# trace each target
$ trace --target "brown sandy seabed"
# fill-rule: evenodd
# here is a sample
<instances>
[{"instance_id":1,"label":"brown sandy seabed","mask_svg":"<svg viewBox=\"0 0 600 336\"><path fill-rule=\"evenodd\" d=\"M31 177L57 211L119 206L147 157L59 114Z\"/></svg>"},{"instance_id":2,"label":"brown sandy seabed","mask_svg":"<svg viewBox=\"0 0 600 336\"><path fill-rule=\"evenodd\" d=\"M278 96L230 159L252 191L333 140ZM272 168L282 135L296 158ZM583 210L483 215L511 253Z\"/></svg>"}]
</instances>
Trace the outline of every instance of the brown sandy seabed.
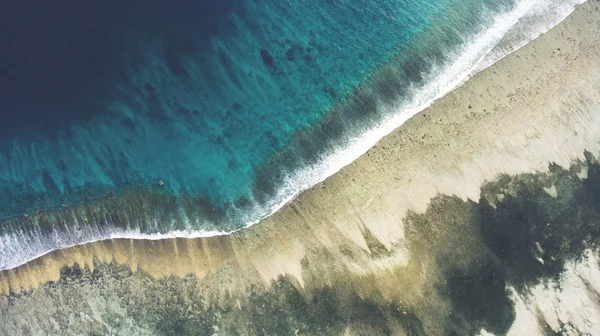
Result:
<instances>
[{"instance_id":1,"label":"brown sandy seabed","mask_svg":"<svg viewBox=\"0 0 600 336\"><path fill-rule=\"evenodd\" d=\"M486 234L490 229L481 218L501 218L500 210L507 199L518 200L525 192L532 199L561 202L561 192L584 182L600 150L600 2L586 2L555 28L477 75L401 126L349 166L304 193L275 214L249 229L227 236L197 239L137 240L111 240L55 251L20 267L0 273L0 335L39 334L72 335L289 334L407 335L478 334L484 329L497 334L524 334L597 333L600 328L600 286L590 278L580 277L585 289L577 293L590 299L592 306L579 309L584 319L559 304L544 307L535 294L540 283L558 282L568 262L562 259L563 243L559 244L557 256L549 256L546 248L532 239L525 254L533 256L537 263L520 265L539 272L529 275L500 255ZM588 233L580 245L594 250L595 233ZM598 266L593 251L591 269ZM532 317L524 323L520 315ZM565 263L551 264L557 258ZM546 272L553 265L560 268Z\"/></svg>"}]
</instances>

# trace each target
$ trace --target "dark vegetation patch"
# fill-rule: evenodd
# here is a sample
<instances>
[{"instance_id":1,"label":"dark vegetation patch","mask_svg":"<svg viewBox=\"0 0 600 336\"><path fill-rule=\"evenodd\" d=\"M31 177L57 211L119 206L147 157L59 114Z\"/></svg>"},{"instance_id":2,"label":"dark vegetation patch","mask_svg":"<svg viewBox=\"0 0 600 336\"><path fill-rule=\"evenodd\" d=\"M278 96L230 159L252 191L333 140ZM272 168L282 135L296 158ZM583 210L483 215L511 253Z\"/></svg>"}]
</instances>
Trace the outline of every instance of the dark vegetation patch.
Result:
<instances>
[{"instance_id":1,"label":"dark vegetation patch","mask_svg":"<svg viewBox=\"0 0 600 336\"><path fill-rule=\"evenodd\" d=\"M452 221L464 221L463 227L472 226L480 239L480 246L468 244L468 235L458 229L451 238L435 238L429 243L436 244L435 239L451 241L454 247L434 250L435 257L443 272L443 283L438 284L438 292L450 301L452 309L448 320L446 333L450 335L477 335L482 328L497 335L506 333L514 321L515 316L514 305L509 296L508 287L514 288L518 293L526 294L529 287L552 280L557 281L567 262L580 259L585 249L598 247L600 232L600 164L588 154L586 162L575 166L588 166L588 179L577 178L578 167L567 170L551 164L549 174L526 174L515 177L504 177L493 183L487 184L482 190L483 195L503 195L502 201L482 199L477 203L460 201L457 197L438 196L424 215L413 215L413 230L421 230L417 225L426 217L434 217L436 225L443 227L455 225ZM542 188L556 186L557 198L553 197ZM460 210L465 215L452 215L452 208L467 207ZM471 253L469 267L463 266L466 253Z\"/></svg>"},{"instance_id":2,"label":"dark vegetation patch","mask_svg":"<svg viewBox=\"0 0 600 336\"><path fill-rule=\"evenodd\" d=\"M268 290L261 286L250 287L241 309L235 306L210 307L207 311L198 304L203 301L203 297L189 297L185 300L180 296L175 299L166 299L152 298L156 303L145 302L140 306L143 312L140 316L149 316L160 335L200 335L216 333L227 335L341 335L349 324L375 331L377 335L393 335L392 331L388 326L391 319L398 319L411 330L422 330L419 320L413 315L399 314L395 306L391 305L382 307L374 302L362 299L344 290L348 286L342 285L311 290L307 293L298 289L287 278L281 278Z\"/></svg>"}]
</instances>

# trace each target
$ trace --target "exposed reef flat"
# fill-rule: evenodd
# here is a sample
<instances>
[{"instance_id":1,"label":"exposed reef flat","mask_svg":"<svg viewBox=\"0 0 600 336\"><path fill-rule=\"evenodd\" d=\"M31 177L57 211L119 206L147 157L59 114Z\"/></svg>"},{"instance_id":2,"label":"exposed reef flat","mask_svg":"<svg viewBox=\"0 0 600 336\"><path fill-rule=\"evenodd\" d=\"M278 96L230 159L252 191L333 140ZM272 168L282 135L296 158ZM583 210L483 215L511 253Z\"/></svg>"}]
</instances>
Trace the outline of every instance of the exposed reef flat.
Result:
<instances>
[{"instance_id":1,"label":"exposed reef flat","mask_svg":"<svg viewBox=\"0 0 600 336\"><path fill-rule=\"evenodd\" d=\"M547 33L477 75L393 132L352 164L306 192L263 222L233 235L198 239L144 240L111 240L55 251L18 268L0 273L0 334L113 335L257 334L438 335L498 334L531 335L598 333L600 326L600 202L600 78L600 12L597 0L580 5L568 18Z\"/></svg>"}]
</instances>

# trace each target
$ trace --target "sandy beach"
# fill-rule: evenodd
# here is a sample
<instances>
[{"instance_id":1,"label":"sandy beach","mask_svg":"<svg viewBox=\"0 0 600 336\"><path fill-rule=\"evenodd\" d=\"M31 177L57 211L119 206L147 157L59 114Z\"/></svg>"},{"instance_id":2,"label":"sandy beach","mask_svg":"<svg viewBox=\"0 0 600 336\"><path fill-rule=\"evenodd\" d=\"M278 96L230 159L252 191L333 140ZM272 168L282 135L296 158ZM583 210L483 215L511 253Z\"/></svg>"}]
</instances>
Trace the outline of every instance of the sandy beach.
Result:
<instances>
[{"instance_id":1,"label":"sandy beach","mask_svg":"<svg viewBox=\"0 0 600 336\"><path fill-rule=\"evenodd\" d=\"M270 326L286 334L408 335L469 334L483 333L545 335L550 331L561 332L569 322L575 333L600 334L600 279L594 229L569 246L583 246L581 250L556 244L556 255L550 255L549 235L535 228L521 255L531 254L535 266L528 267L529 258L518 266L532 270L528 273L515 266L520 259L502 254L487 234L497 229L488 224L499 222L517 204L527 192L527 200L556 209L570 201L592 173L600 153L600 11L596 0L580 5L568 18L540 37L481 72L394 131L356 161L301 195L269 218L245 230L227 236L193 239L103 241L53 252L22 266L0 273L0 334L158 334L156 325L164 325L165 330L180 330L162 320L182 321L186 332L229 334L271 334ZM538 284L555 280L573 269L583 285L573 295L559 300L562 305L540 299L549 295ZM586 312L576 310L580 297L590 299ZM481 296L476 290L480 283L488 283L491 289L482 288ZM463 284L475 284L464 294Z\"/></svg>"}]
</instances>

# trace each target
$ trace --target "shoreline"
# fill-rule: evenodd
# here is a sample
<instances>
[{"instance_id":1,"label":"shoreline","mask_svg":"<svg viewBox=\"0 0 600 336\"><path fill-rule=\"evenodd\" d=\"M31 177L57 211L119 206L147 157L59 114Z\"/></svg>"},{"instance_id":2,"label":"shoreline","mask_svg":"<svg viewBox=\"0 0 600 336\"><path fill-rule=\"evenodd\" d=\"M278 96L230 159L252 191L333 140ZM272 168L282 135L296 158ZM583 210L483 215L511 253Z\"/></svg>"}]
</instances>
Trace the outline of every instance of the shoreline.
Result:
<instances>
[{"instance_id":1,"label":"shoreline","mask_svg":"<svg viewBox=\"0 0 600 336\"><path fill-rule=\"evenodd\" d=\"M430 116L429 115L432 109L443 118L453 119L448 113L444 113L440 111L440 107L447 107L456 108L456 99L454 91L466 91L470 90L477 92L480 90L473 90L473 79L477 77L483 77L482 72L489 76L491 72L496 73L498 67L497 63L506 63L509 61L503 61L508 57L512 59L516 58L520 58L519 52L522 48L502 59L490 67L475 75L468 81L461 86L442 98L434 102L433 106L416 115L390 134L383 138L365 154L349 165L344 167L337 173L320 183L310 188L299 196L293 201L283 206L284 209L263 220L264 224L255 225L244 230L235 233L231 235L218 236L214 238L221 239L247 237L253 235L253 227L256 231L265 232L264 227L273 225L272 222L281 221L281 218L285 218L295 211L291 210L298 205L310 201L312 202L314 197L318 197L322 196L319 190L327 188L331 184L346 191L356 189L356 187L350 186L342 187L337 185L337 181L333 181L334 176L338 180L346 178L355 174L364 174L365 172L361 166L365 166L374 171L381 170L373 166L373 160L381 160L387 156L386 151L390 151L393 143L405 142L408 137L415 138L415 133L420 132L430 126L436 128L440 128L434 120L428 125ZM463 199L478 199L479 187L486 179L486 176L499 176L502 174L508 174L513 175L527 171L522 163L515 162L515 167L505 166L498 170L503 172L486 172L484 176L473 174L476 178L477 182L473 183L467 188L462 187L460 191L456 190L456 187L444 180L451 180L457 177L448 172L455 171L460 166L455 166L443 173L441 167L436 167L435 170L443 174L441 184L436 187L428 186L428 191L427 196L422 196L419 202L412 201L410 205L404 205L404 210L396 212L405 213L409 211L424 212L430 198L436 194L456 195ZM582 159L583 152L579 153L568 153L567 157L546 161L542 164L538 163L529 169L533 171L547 171L547 164L554 162L562 166L568 166L573 160ZM114 241L130 241L127 239L109 239L109 240L76 246L62 250L52 251L41 257L42 259L46 256L68 253L69 250L86 250L88 245L110 246ZM380 241L389 248L392 244L391 242L403 236L397 228L390 232L386 232L391 236L385 237L382 232L376 234ZM364 240L357 237L362 236L361 230L355 227L350 231L350 237L355 235L356 240L354 242L364 247ZM372 206L373 200L368 198L363 201L363 206L357 208L366 208ZM434 150L434 148L445 144L431 144L423 147L424 151ZM479 111L475 117L484 118L491 116L491 113ZM501 85L495 84L492 89L500 91L504 89ZM142 238L139 245L152 245L152 239L145 243ZM24 267L20 266L16 268L3 271L3 273L11 272ZM364 198L363 192L358 191L355 196ZM412 173L418 172L418 168L413 166L411 170ZM186 240L186 238L177 237L169 240ZM486 142L498 143L498 140L488 139ZM469 117L462 116L461 121L466 122ZM377 157L379 153L384 154L375 159L371 159L371 155ZM451 122L448 126L456 128L455 124ZM412 147L420 145L416 142L410 145ZM375 229L366 227L372 231L379 232ZM424 134L420 138L424 139L428 136ZM405 195L404 197L409 199L413 197ZM290 225L282 225L283 229ZM559 25L565 25L562 21ZM465 108L466 111L471 112L467 108ZM447 166L453 166L449 164L444 164ZM517 87L515 92L519 90Z\"/></svg>"},{"instance_id":2,"label":"shoreline","mask_svg":"<svg viewBox=\"0 0 600 336\"><path fill-rule=\"evenodd\" d=\"M140 240L115 239L55 251L12 270L0 272L0 309L6 320L0 329L18 321L34 321L23 316L51 316L52 306L65 296L93 312L138 307L141 303L158 306L158 315L175 310L153 300L173 300L174 306L182 307L178 299L200 293L205 311L227 308L242 317L256 305L279 307L284 287L308 307L324 293L341 312L369 303L368 317L381 310L390 317L385 320L362 321L350 316L339 323L351 334L382 334L375 326L385 323L391 331L419 329L429 334L442 334L444 330L507 331L511 300L485 298L490 306L506 307L507 320L495 321L496 311L483 304L471 309L487 312L493 317L460 310L465 326L452 324L457 301L452 296L470 276L497 272L495 255L489 255L489 238L481 234L481 228L500 234L507 218L522 218L525 206L509 216L494 220L510 204L517 205L533 198L553 209L578 203L561 203L575 186L586 182L589 176L598 179L600 148L600 15L595 2L586 2L548 32L479 73L380 140L357 160L303 193L261 223L230 235L196 239ZM527 288L560 270L558 263L552 270L552 255L545 255L544 249L551 250L552 242L541 241L544 247L536 248L533 240L522 247L532 257L519 265L527 269L541 268L540 274L523 274L524 281L513 283L521 312L526 290L521 291L517 285ZM540 314L528 325L540 332L556 325ZM129 299L139 303L127 308L122 298L113 292L116 288ZM535 301L544 313L561 308ZM502 298L505 289L501 285L489 293ZM600 327L600 320L592 320L592 327L572 323L580 328ZM534 303L527 302L526 310L536 315ZM259 324L258 313L247 318ZM131 322L137 315L129 313L124 319ZM262 300L252 301L252 295L258 295ZM577 217L568 213L567 220Z\"/></svg>"},{"instance_id":3,"label":"shoreline","mask_svg":"<svg viewBox=\"0 0 600 336\"><path fill-rule=\"evenodd\" d=\"M219 235L229 235L248 228L268 218L302 193L325 180L364 154L384 137L395 130L408 120L451 92L475 74L482 70L479 64L485 60L491 65L500 59L490 63L486 56L499 45L496 41L490 50L483 57L468 67L468 74L454 78L458 72L452 73L451 68L457 65L453 63L447 66L446 72L450 75L437 74L425 82L429 89L420 88L420 91L438 91L434 97L409 106L384 106L380 103L375 109L380 110L400 109L402 112L392 112L382 117L382 121L377 122L366 130L361 131L353 135L347 134L343 136L345 145L340 146L333 151L329 150L318 158L318 163L307 167L296 168L292 178L286 178L283 187L276 187L275 194L280 195L271 197L273 199L281 199L281 201L260 205L256 204L250 213L268 213L248 222L243 227L235 228L231 225L226 225L222 228L217 227L214 223L204 230L200 229L190 229L192 225L201 226L198 222L198 217L194 222L193 217L199 215L192 213L188 214L185 210L185 202L180 202L178 211L183 213L163 218L152 215L141 217L141 221L157 221L173 221L180 222L167 233L140 233L148 228L130 229L122 227L119 220L113 220L111 225L99 228L99 237L76 242L71 242L69 237L61 237L70 241L66 245L59 248L35 253L35 256L8 265L4 270L9 270L41 257L51 252L101 241L117 239L131 239L150 240L183 238L190 239L211 237ZM89 207L93 208L104 207L103 200L107 197L102 197L95 200L90 200L82 204L64 209L42 210L30 215L36 219L29 220L28 216L24 219L20 215L1 221L17 227L26 222L49 222L48 227L60 227L60 222L52 223L52 217L68 217L70 212L78 213L84 211ZM497 34L496 29L490 28L480 33L473 41L466 44L489 43L495 38L484 36ZM506 27L504 16L512 16L512 14L506 13L496 18L496 24ZM149 196L154 198L166 197L159 191L150 190L142 194L157 194ZM466 57L463 52L472 49L481 54L482 50L463 46L460 50L459 56ZM439 87L440 78L450 77L454 79L444 84L444 89ZM16 239L19 235L8 234L2 237L4 241L10 241ZM384 73L387 68L393 68L395 61L389 60L390 65L384 65L378 73ZM74 222L87 222L91 219L82 216L81 218L74 217ZM41 246L51 245L52 241L37 242ZM301 134L294 137L301 138L311 131L303 130ZM82 237L95 233L85 231L77 235ZM374 74L373 78L382 77L385 82L385 75ZM218 224L222 216L227 216L218 213L216 219ZM521 48L523 44L519 44L509 54ZM335 110L344 110L344 107L335 109L328 114L336 114ZM283 191L288 189L290 184L295 192ZM515 24L510 24L507 29L512 30ZM368 87L359 90L370 90L370 85L364 84ZM215 207L210 204L204 204L208 208ZM520 14L516 17L517 21L524 14ZM186 195L186 199L192 199L191 195ZM524 9L523 13L528 13L529 9ZM325 124L330 117L325 116ZM101 216L97 213L97 222ZM297 138L295 142L302 143ZM285 154L283 161L287 161ZM123 194L130 194L133 192L126 192ZM262 208L257 211L256 206ZM279 155L275 155L277 161ZM351 145L346 144L349 140ZM123 198L126 203L125 197L117 196ZM199 214L204 212L200 209ZM502 43L504 37L499 41ZM265 176L270 172L266 171ZM113 208L117 207L113 204Z\"/></svg>"}]
</instances>

